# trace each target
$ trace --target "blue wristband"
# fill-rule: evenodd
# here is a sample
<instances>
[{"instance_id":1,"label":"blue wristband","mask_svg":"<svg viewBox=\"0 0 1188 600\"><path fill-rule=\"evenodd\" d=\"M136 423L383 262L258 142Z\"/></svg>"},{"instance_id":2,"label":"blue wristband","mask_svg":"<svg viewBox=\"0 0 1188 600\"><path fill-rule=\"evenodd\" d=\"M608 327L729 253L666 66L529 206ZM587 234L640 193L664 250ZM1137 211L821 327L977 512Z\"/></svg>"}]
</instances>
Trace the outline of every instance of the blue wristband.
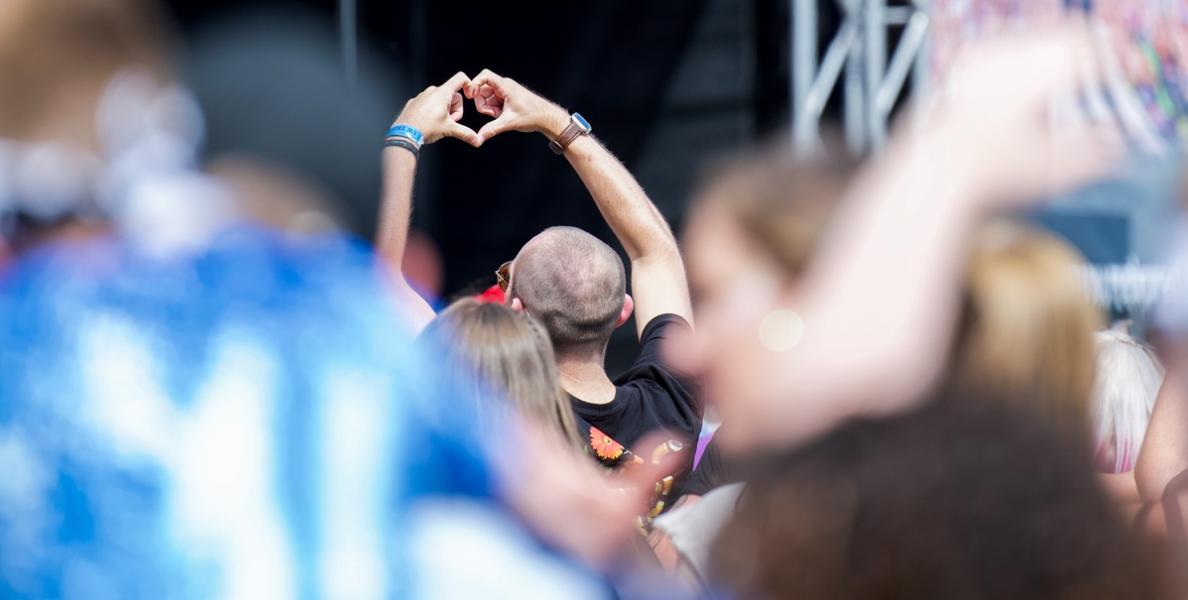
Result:
<instances>
[{"instance_id":1,"label":"blue wristband","mask_svg":"<svg viewBox=\"0 0 1188 600\"><path fill-rule=\"evenodd\" d=\"M399 137L407 139L414 143L419 148L423 145L423 134L416 128L408 125L400 124L393 124L387 132L386 138Z\"/></svg>"}]
</instances>

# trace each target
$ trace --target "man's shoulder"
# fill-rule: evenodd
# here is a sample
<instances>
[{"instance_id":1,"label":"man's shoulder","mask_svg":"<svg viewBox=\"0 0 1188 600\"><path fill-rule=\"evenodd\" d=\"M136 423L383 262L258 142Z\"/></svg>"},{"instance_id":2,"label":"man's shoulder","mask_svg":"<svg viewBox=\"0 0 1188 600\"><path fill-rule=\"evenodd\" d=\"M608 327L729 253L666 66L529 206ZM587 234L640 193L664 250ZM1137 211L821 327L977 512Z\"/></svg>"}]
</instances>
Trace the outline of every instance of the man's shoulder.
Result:
<instances>
[{"instance_id":1,"label":"man's shoulder","mask_svg":"<svg viewBox=\"0 0 1188 600\"><path fill-rule=\"evenodd\" d=\"M649 363L635 365L623 373L614 381L616 388L616 399L627 401L659 395L669 395L686 392L684 386L676 376L661 364Z\"/></svg>"},{"instance_id":2,"label":"man's shoulder","mask_svg":"<svg viewBox=\"0 0 1188 600\"><path fill-rule=\"evenodd\" d=\"M691 387L691 378L677 370L666 357L664 341L676 331L691 331L691 326L683 317L673 314L664 314L653 318L645 327L641 336L639 352L631 366L614 380L616 386L632 389L649 390L653 393L664 392L685 394L689 392Z\"/></svg>"},{"instance_id":3,"label":"man's shoulder","mask_svg":"<svg viewBox=\"0 0 1188 600\"><path fill-rule=\"evenodd\" d=\"M641 345L656 338L662 338L668 333L675 330L691 330L692 326L685 318L679 315L671 313L665 313L653 317L645 326L640 336Z\"/></svg>"},{"instance_id":4,"label":"man's shoulder","mask_svg":"<svg viewBox=\"0 0 1188 600\"><path fill-rule=\"evenodd\" d=\"M674 333L680 331L691 331L691 326L683 317L673 314L664 314L653 318L644 328L639 339L639 349L636 359L628 369L615 380L616 385L625 385L636 380L666 380L674 378L681 378L681 374L674 369L667 359L664 347L665 340Z\"/></svg>"}]
</instances>

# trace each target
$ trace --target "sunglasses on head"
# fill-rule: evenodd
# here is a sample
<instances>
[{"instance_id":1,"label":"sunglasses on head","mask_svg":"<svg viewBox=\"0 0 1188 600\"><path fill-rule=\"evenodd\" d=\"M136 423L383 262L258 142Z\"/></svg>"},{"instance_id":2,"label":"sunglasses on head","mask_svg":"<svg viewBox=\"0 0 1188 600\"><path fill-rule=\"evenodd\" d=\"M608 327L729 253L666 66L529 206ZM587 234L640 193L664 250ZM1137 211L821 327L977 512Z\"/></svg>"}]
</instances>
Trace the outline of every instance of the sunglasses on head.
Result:
<instances>
[{"instance_id":1,"label":"sunglasses on head","mask_svg":"<svg viewBox=\"0 0 1188 600\"><path fill-rule=\"evenodd\" d=\"M495 272L498 285L502 291L506 292L510 284L511 271L512 261L506 261Z\"/></svg>"}]
</instances>

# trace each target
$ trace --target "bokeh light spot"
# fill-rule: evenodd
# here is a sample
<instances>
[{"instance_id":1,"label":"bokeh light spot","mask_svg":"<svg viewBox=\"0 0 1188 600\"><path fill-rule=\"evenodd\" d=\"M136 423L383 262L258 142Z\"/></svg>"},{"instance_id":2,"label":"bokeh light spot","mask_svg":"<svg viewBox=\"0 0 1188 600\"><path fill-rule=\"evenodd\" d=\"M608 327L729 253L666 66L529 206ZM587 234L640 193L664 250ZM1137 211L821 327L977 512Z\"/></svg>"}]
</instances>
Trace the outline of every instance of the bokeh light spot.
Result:
<instances>
[{"instance_id":1,"label":"bokeh light spot","mask_svg":"<svg viewBox=\"0 0 1188 600\"><path fill-rule=\"evenodd\" d=\"M798 313L785 309L779 309L773 311L764 317L759 326L759 338L763 346L769 350L776 352L785 352L795 347L802 339L804 332L804 322Z\"/></svg>"}]
</instances>

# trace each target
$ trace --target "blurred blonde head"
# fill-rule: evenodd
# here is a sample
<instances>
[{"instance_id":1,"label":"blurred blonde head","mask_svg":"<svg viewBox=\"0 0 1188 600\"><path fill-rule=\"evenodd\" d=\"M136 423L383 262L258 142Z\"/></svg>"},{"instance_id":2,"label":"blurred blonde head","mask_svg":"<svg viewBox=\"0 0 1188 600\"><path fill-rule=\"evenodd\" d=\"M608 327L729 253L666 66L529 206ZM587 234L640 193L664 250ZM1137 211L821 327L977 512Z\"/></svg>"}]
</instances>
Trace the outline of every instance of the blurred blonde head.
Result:
<instances>
[{"instance_id":1,"label":"blurred blonde head","mask_svg":"<svg viewBox=\"0 0 1188 600\"><path fill-rule=\"evenodd\" d=\"M1089 298L1078 268L1084 261L1070 245L1047 233L1015 223L992 222L985 225L973 243L966 272L965 309L957 339L951 375L956 386L967 390L992 390L991 398L1009 403L1074 435L1087 438L1089 430L1089 405L1096 361L1093 333L1102 326L1102 315Z\"/></svg>"},{"instance_id":2,"label":"blurred blonde head","mask_svg":"<svg viewBox=\"0 0 1188 600\"><path fill-rule=\"evenodd\" d=\"M561 387L552 346L545 328L529 316L496 303L482 303L468 298L456 302L438 316L422 333L422 338L434 343L432 350L444 355L445 373L453 375L464 385L469 387L480 407L489 405L488 395L495 394L503 396L518 413L542 423L553 426L576 446L580 441L571 405Z\"/></svg>"}]
</instances>

